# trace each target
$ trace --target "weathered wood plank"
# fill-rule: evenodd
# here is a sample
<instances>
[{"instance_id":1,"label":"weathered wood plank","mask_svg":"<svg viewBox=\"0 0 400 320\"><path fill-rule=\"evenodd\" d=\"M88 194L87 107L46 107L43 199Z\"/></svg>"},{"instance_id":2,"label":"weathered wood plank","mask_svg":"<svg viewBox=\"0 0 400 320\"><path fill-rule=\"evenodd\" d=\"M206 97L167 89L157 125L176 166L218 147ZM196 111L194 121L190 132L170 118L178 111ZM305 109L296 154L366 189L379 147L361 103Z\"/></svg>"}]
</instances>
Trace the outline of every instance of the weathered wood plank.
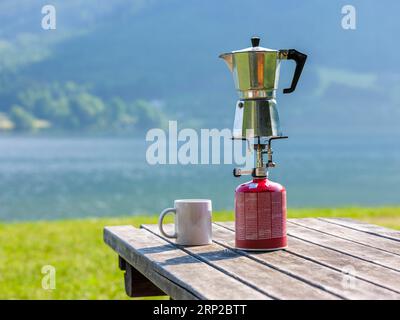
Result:
<instances>
[{"instance_id":1,"label":"weathered wood plank","mask_svg":"<svg viewBox=\"0 0 400 320\"><path fill-rule=\"evenodd\" d=\"M289 238L289 249L281 251L257 253L245 252L241 252L246 256L257 261L264 263L300 279L321 287L330 292L347 299L400 299L400 294L356 277L352 275L320 263L307 257L295 254L290 251L294 239ZM214 227L213 240L231 248L234 248L234 227L233 223L217 223L219 226ZM306 247L309 243L303 243Z\"/></svg>"},{"instance_id":2,"label":"weathered wood plank","mask_svg":"<svg viewBox=\"0 0 400 320\"><path fill-rule=\"evenodd\" d=\"M400 276L399 272L389 269L380 266L330 249L321 247L312 243L308 242L289 236L289 241L290 245L287 250L289 252L329 267L340 272L349 272L356 277L383 287L400 294Z\"/></svg>"},{"instance_id":3,"label":"weathered wood plank","mask_svg":"<svg viewBox=\"0 0 400 320\"><path fill-rule=\"evenodd\" d=\"M359 278L381 286L398 293L400 293L400 273L396 271L359 259L344 253L339 252L329 248L322 247L318 245L288 235L289 244L287 251L310 260L327 266L341 272L352 271L352 274ZM234 228L234 222L224 223L233 230ZM292 227L288 225L289 233Z\"/></svg>"},{"instance_id":4,"label":"weathered wood plank","mask_svg":"<svg viewBox=\"0 0 400 320\"><path fill-rule=\"evenodd\" d=\"M337 237L353 241L357 243L399 255L400 255L400 242L394 242L394 241L366 233L361 231L355 230L331 223L327 221L322 220L313 218L305 218L303 219L290 219L291 223L293 223Z\"/></svg>"},{"instance_id":5,"label":"weathered wood plank","mask_svg":"<svg viewBox=\"0 0 400 320\"><path fill-rule=\"evenodd\" d=\"M198 299L203 298L200 294L197 296L178 284L172 281L156 271L161 267L156 265L154 269L152 266L153 261L152 257L141 256L140 251L136 250L134 246L136 244L130 242L129 237L133 235L134 238L138 229L131 226L118 226L114 227L104 227L104 241L115 251L126 261L150 280L158 287L170 296L176 297L176 299ZM143 235L139 235L138 240L143 242Z\"/></svg>"},{"instance_id":6,"label":"weathered wood plank","mask_svg":"<svg viewBox=\"0 0 400 320\"><path fill-rule=\"evenodd\" d=\"M396 241L400 241L400 231L391 229L377 225L369 224L365 222L347 218L328 218L330 219L322 218L318 219L331 223L336 224L352 229L364 232L373 235Z\"/></svg>"},{"instance_id":7,"label":"weathered wood plank","mask_svg":"<svg viewBox=\"0 0 400 320\"><path fill-rule=\"evenodd\" d=\"M396 271L400 271L400 256L367 246L348 240L336 237L292 223L289 219L288 224L288 235L327 248L350 255L356 258L376 264Z\"/></svg>"},{"instance_id":8,"label":"weathered wood plank","mask_svg":"<svg viewBox=\"0 0 400 320\"><path fill-rule=\"evenodd\" d=\"M250 259L235 251L215 243L205 246L200 246L182 247L182 249L190 254L242 282L242 285L248 285L275 299L338 299L339 297L322 289L318 285L314 286L264 264L262 264ZM157 225L143 225L142 227L150 231L168 241L171 241L160 235ZM163 226L166 230L173 229L173 224ZM230 238L233 239L233 233L229 233ZM285 259L285 254L283 254L282 259ZM216 228L219 228L214 226L214 233Z\"/></svg>"},{"instance_id":9,"label":"weathered wood plank","mask_svg":"<svg viewBox=\"0 0 400 320\"><path fill-rule=\"evenodd\" d=\"M247 286L245 286L233 278L221 272L170 244L164 240L144 229L137 229L131 226L104 227L104 241L112 248L132 266L143 274L158 287L174 299L269 299L265 295Z\"/></svg>"}]
</instances>

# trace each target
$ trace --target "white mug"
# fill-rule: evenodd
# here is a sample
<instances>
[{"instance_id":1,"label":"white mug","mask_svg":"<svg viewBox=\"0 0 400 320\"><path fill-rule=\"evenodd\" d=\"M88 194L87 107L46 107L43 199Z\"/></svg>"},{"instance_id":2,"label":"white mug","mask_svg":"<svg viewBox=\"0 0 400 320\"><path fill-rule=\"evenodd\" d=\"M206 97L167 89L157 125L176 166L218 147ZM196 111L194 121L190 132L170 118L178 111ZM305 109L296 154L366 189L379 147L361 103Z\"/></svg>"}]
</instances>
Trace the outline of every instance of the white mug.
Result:
<instances>
[{"instance_id":1,"label":"white mug","mask_svg":"<svg viewBox=\"0 0 400 320\"><path fill-rule=\"evenodd\" d=\"M212 243L212 223L211 219L212 215L212 205L211 200L203 199L183 199L174 201L174 208L167 208L161 212L158 223L161 234L169 238L175 238L177 244L184 245L203 245ZM170 212L175 213L175 230L173 234L166 233L163 228L163 218Z\"/></svg>"}]
</instances>

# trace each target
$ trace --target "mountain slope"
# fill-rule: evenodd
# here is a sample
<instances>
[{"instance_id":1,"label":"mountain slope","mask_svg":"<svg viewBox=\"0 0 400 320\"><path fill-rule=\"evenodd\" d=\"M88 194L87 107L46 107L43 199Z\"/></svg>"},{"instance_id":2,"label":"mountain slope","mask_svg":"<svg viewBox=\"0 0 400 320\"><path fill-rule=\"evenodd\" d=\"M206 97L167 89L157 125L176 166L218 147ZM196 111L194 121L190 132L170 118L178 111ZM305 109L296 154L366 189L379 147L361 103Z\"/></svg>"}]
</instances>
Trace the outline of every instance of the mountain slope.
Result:
<instances>
[{"instance_id":1,"label":"mountain slope","mask_svg":"<svg viewBox=\"0 0 400 320\"><path fill-rule=\"evenodd\" d=\"M313 0L300 2L293 0L283 2L255 0L245 1L197 1L193 0L139 1L54 1L57 12L57 29L53 31L40 30L40 7L46 1L26 1L22 11L17 8L17 1L6 0L0 5L2 22L0 46L0 59L8 63L2 65L0 92L3 112L16 103L20 103L19 97L26 89L57 83L63 84L70 82L89 88L90 93L107 102L116 97L128 102L139 99L159 101L170 118L176 118L200 126L230 127L233 119L233 110L236 99L232 78L225 65L218 57L219 53L249 46L249 38L255 34L260 35L263 46L275 48L295 48L308 54L309 58L296 92L290 96L278 95L284 121L295 129L305 127L299 120L303 116L316 127L326 128L325 121L328 117L351 128L353 120L348 114L357 113L357 123L367 131L377 117L393 126L399 115L396 111L400 103L398 82L400 70L396 52L399 44L393 41L391 34L400 29L400 24L395 14L400 8L397 1L385 1L385 19L381 19L381 7L373 1L352 1L357 10L357 30L344 30L341 26L341 1L324 2ZM281 89L290 83L294 65L285 62L282 68ZM362 82L369 74L376 80L356 87L353 82Z\"/></svg>"}]
</instances>

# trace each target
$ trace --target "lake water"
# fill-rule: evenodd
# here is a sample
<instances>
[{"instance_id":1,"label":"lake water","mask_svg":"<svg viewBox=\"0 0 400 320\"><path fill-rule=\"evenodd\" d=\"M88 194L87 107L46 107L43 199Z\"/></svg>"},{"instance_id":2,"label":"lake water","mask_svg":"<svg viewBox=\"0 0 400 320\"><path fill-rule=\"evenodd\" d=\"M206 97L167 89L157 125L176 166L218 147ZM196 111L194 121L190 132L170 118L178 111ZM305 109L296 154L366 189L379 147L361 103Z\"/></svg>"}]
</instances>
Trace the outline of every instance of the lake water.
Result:
<instances>
[{"instance_id":1,"label":"lake water","mask_svg":"<svg viewBox=\"0 0 400 320\"><path fill-rule=\"evenodd\" d=\"M233 178L231 165L148 165L145 159L146 144L144 139L114 138L33 138L1 137L0 142L0 220L20 220L53 219L80 217L155 214L165 207L172 206L175 198L212 198L214 210L233 209L233 194L235 186L246 181L249 177ZM400 205L400 146L397 138L351 138L299 136L275 143L274 159L279 166L271 171L270 178L286 186L288 194L288 205L292 207L317 207L357 205Z\"/></svg>"}]
</instances>

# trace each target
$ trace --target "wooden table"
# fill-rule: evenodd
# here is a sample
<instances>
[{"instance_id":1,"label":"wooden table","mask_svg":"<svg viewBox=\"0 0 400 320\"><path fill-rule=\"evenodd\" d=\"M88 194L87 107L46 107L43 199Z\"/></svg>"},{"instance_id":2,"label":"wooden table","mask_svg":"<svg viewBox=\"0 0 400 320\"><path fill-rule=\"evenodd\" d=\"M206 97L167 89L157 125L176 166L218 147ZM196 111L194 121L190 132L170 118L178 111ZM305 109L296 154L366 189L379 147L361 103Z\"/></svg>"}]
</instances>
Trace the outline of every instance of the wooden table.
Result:
<instances>
[{"instance_id":1,"label":"wooden table","mask_svg":"<svg viewBox=\"0 0 400 320\"><path fill-rule=\"evenodd\" d=\"M382 227L348 219L307 218L307 219L288 219L288 249L279 251L258 253L241 251L234 248L234 222L217 222L213 224L213 244L205 246L187 247L178 246L168 239L160 235L156 225L142 225L140 229L129 226L104 227L104 241L118 254L120 268L125 271L125 291L130 297L167 295L174 299L375 299L400 299L400 232ZM166 229L174 227L168 224Z\"/></svg>"}]
</instances>

